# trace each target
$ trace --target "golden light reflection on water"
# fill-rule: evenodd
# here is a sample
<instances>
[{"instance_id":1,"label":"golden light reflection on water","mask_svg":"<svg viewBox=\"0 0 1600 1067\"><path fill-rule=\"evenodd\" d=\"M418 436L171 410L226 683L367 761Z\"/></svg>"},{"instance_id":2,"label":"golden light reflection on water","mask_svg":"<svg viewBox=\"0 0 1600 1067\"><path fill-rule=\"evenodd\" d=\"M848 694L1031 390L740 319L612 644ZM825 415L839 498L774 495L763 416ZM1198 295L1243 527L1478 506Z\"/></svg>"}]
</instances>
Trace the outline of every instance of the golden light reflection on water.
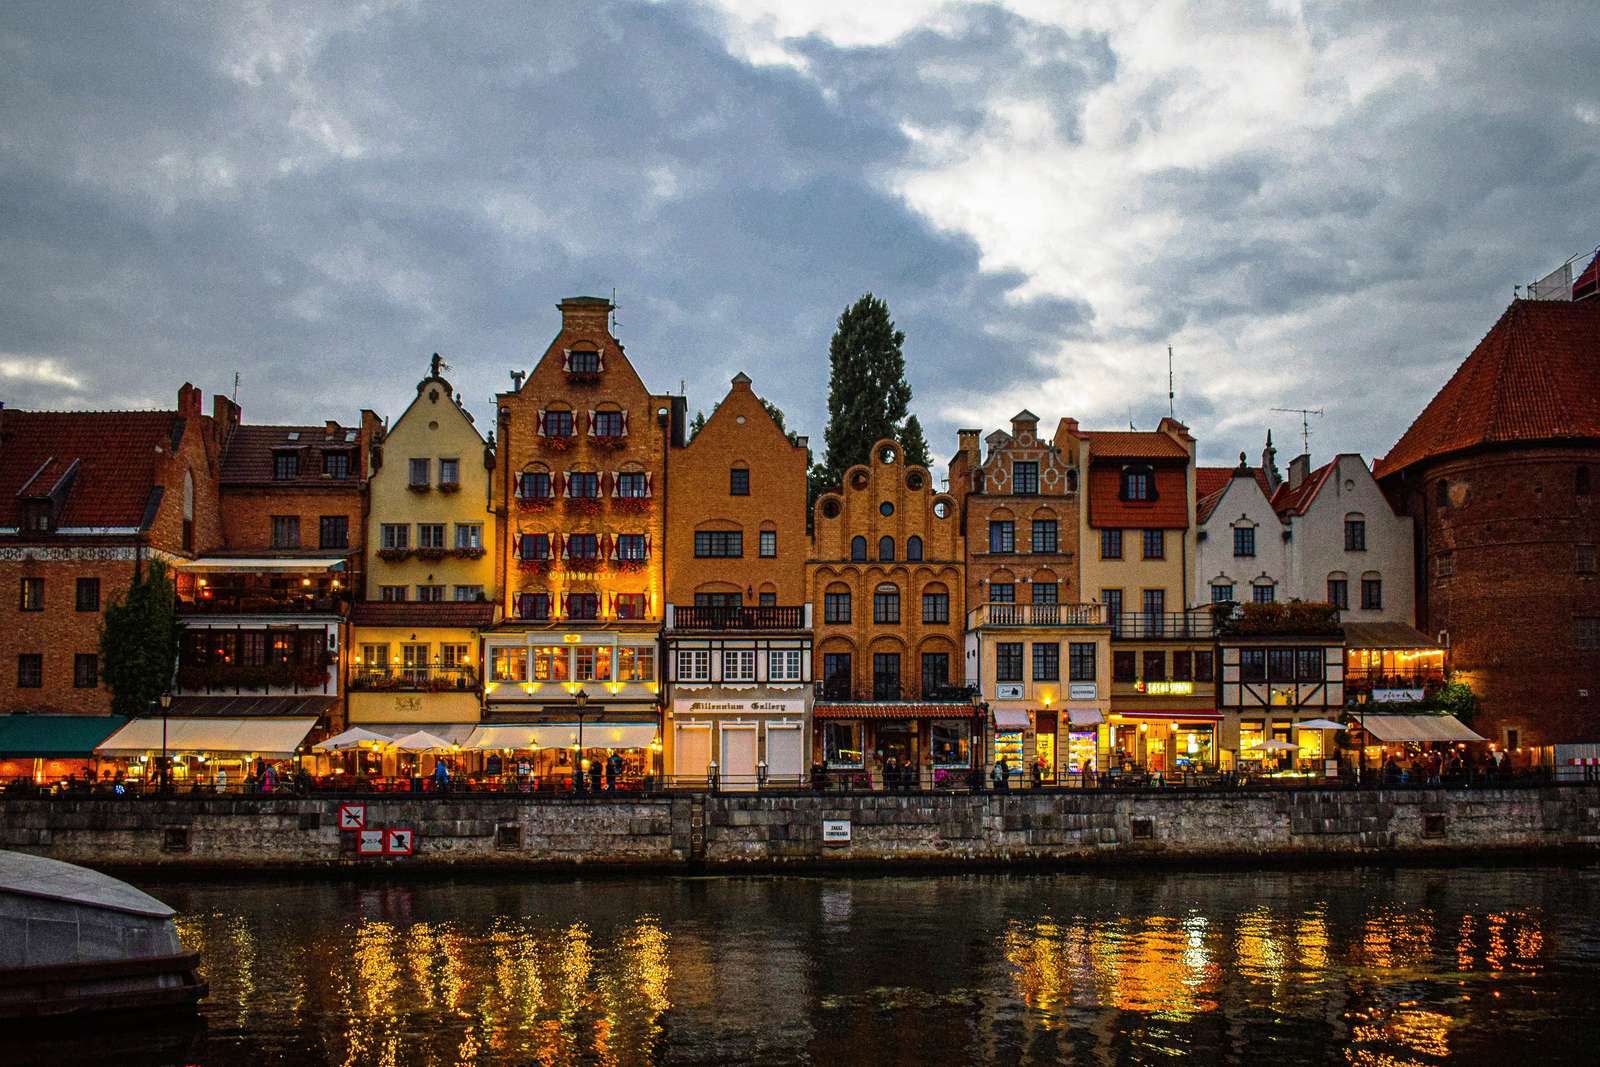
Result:
<instances>
[{"instance_id":1,"label":"golden light reflection on water","mask_svg":"<svg viewBox=\"0 0 1600 1067\"><path fill-rule=\"evenodd\" d=\"M1002 936L1002 945L1019 996L1029 1008L1052 1014L1070 1005L1104 1005L1130 1011L1146 1012L1160 1018L1181 1021L1217 1008L1212 998L1221 976L1209 950L1205 919L1156 916L1141 920L1091 924L1079 922L1064 926L1047 917L1030 923L1013 921Z\"/></svg>"}]
</instances>

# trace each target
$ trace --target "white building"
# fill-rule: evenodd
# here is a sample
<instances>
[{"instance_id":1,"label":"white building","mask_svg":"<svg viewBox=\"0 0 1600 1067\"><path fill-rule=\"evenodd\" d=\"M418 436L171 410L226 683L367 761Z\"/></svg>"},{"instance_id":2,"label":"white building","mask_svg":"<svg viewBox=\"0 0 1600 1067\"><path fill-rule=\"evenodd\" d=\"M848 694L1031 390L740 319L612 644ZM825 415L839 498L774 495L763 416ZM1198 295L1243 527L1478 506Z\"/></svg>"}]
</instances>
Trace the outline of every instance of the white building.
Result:
<instances>
[{"instance_id":1,"label":"white building","mask_svg":"<svg viewBox=\"0 0 1600 1067\"><path fill-rule=\"evenodd\" d=\"M1198 524L1192 602L1198 604L1228 602L1270 602L1291 597L1285 586L1290 570L1288 528L1271 504L1266 469L1248 467L1243 452L1236 468L1198 468L1196 472Z\"/></svg>"}]
</instances>

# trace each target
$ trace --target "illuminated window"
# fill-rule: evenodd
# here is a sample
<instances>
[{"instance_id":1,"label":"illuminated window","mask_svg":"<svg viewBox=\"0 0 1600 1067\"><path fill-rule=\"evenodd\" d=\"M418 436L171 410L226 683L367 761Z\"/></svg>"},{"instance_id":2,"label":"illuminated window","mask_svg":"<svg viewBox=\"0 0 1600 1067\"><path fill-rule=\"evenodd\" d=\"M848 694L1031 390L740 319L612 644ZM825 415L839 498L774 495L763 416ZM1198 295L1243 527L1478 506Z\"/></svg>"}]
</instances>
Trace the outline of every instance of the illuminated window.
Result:
<instances>
[{"instance_id":1,"label":"illuminated window","mask_svg":"<svg viewBox=\"0 0 1600 1067\"><path fill-rule=\"evenodd\" d=\"M521 682L527 680L527 649L518 647L491 647L491 680L499 682Z\"/></svg>"},{"instance_id":2,"label":"illuminated window","mask_svg":"<svg viewBox=\"0 0 1600 1067\"><path fill-rule=\"evenodd\" d=\"M569 648L563 644L558 646L537 646L533 649L534 679L540 681L566 681L569 677Z\"/></svg>"}]
</instances>

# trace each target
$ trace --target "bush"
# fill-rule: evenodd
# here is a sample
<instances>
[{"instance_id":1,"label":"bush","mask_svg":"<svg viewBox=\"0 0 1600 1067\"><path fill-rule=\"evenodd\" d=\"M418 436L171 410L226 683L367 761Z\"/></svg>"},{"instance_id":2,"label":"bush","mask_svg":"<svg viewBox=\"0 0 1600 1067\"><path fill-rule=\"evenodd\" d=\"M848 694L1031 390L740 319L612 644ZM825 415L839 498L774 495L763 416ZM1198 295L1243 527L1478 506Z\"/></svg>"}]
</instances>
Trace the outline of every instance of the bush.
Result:
<instances>
[{"instance_id":1,"label":"bush","mask_svg":"<svg viewBox=\"0 0 1600 1067\"><path fill-rule=\"evenodd\" d=\"M1239 605L1235 611L1220 620L1220 629L1225 634L1239 636L1268 635L1341 636L1338 610L1325 603L1291 601L1282 603L1257 604L1253 603Z\"/></svg>"}]
</instances>

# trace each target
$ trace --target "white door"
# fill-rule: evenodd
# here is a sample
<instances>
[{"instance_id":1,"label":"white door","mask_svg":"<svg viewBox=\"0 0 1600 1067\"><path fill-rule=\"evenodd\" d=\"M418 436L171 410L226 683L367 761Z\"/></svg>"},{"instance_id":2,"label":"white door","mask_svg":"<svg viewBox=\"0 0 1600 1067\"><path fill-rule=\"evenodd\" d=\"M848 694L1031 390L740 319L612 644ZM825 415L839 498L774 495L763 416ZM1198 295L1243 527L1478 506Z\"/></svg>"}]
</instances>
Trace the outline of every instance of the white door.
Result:
<instances>
[{"instance_id":1,"label":"white door","mask_svg":"<svg viewBox=\"0 0 1600 1067\"><path fill-rule=\"evenodd\" d=\"M723 727L721 734L721 745L720 776L722 788L728 790L756 790L757 736L755 726L734 727Z\"/></svg>"},{"instance_id":2,"label":"white door","mask_svg":"<svg viewBox=\"0 0 1600 1067\"><path fill-rule=\"evenodd\" d=\"M711 731L708 725L697 725L691 726L679 725L676 729L674 741L674 776L679 780L674 784L693 785L695 779L703 784L706 779L711 755Z\"/></svg>"},{"instance_id":3,"label":"white door","mask_svg":"<svg viewBox=\"0 0 1600 1067\"><path fill-rule=\"evenodd\" d=\"M805 771L802 730L799 726L783 725L769 725L767 729L767 747L768 781L776 784L789 785L800 784Z\"/></svg>"}]
</instances>

